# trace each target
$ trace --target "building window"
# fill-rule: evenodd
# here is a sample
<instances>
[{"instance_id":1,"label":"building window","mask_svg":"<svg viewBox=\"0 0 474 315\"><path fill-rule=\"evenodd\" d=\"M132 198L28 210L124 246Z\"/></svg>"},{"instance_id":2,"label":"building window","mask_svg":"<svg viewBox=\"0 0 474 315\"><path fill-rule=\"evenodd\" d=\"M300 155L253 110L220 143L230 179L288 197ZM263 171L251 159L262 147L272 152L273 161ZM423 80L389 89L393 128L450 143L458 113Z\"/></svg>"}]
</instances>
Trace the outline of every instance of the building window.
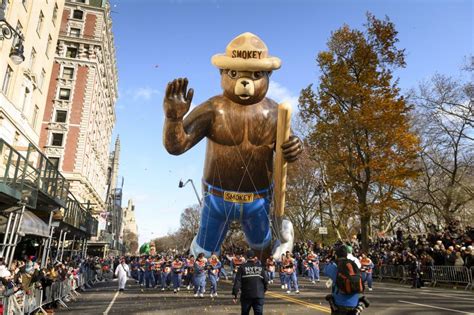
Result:
<instances>
[{"instance_id":1,"label":"building window","mask_svg":"<svg viewBox=\"0 0 474 315\"><path fill-rule=\"evenodd\" d=\"M58 13L58 9L59 9L57 4L56 2L54 8L53 12L52 19L53 24L55 24L57 19Z\"/></svg>"},{"instance_id":2,"label":"building window","mask_svg":"<svg viewBox=\"0 0 474 315\"><path fill-rule=\"evenodd\" d=\"M43 87L44 82L46 75L46 73L44 69L42 69L39 77L38 84L39 88L42 89Z\"/></svg>"},{"instance_id":3,"label":"building window","mask_svg":"<svg viewBox=\"0 0 474 315\"><path fill-rule=\"evenodd\" d=\"M78 47L76 46L68 46L66 50L66 57L71 58L76 58L78 53Z\"/></svg>"},{"instance_id":4,"label":"building window","mask_svg":"<svg viewBox=\"0 0 474 315\"><path fill-rule=\"evenodd\" d=\"M74 10L73 13L73 18L75 19L82 20L83 18L83 11L79 10Z\"/></svg>"},{"instance_id":5,"label":"building window","mask_svg":"<svg viewBox=\"0 0 474 315\"><path fill-rule=\"evenodd\" d=\"M40 36L43 24L44 19L44 15L42 11L40 11L40 14L38 22L36 32L37 30L38 35Z\"/></svg>"},{"instance_id":6,"label":"building window","mask_svg":"<svg viewBox=\"0 0 474 315\"><path fill-rule=\"evenodd\" d=\"M49 57L50 50L52 42L52 38L51 35L48 35L48 39L46 49L46 56Z\"/></svg>"},{"instance_id":7,"label":"building window","mask_svg":"<svg viewBox=\"0 0 474 315\"><path fill-rule=\"evenodd\" d=\"M67 111L63 110L56 110L55 121L56 122L61 123L65 123L67 118Z\"/></svg>"},{"instance_id":8,"label":"building window","mask_svg":"<svg viewBox=\"0 0 474 315\"><path fill-rule=\"evenodd\" d=\"M51 144L53 146L62 146L63 144L63 140L64 134L60 133L52 133Z\"/></svg>"},{"instance_id":9,"label":"building window","mask_svg":"<svg viewBox=\"0 0 474 315\"><path fill-rule=\"evenodd\" d=\"M74 2L80 3L84 3L85 5L86 1L87 0L77 0Z\"/></svg>"},{"instance_id":10,"label":"building window","mask_svg":"<svg viewBox=\"0 0 474 315\"><path fill-rule=\"evenodd\" d=\"M68 35L75 37L80 37L81 29L79 28L71 28L70 30L70 34Z\"/></svg>"},{"instance_id":11,"label":"building window","mask_svg":"<svg viewBox=\"0 0 474 315\"><path fill-rule=\"evenodd\" d=\"M68 67L64 67L63 70L62 78L72 80L74 75L74 68Z\"/></svg>"},{"instance_id":12,"label":"building window","mask_svg":"<svg viewBox=\"0 0 474 315\"><path fill-rule=\"evenodd\" d=\"M35 64L36 54L36 52L34 48L32 48L29 62L29 69L32 70Z\"/></svg>"},{"instance_id":13,"label":"building window","mask_svg":"<svg viewBox=\"0 0 474 315\"><path fill-rule=\"evenodd\" d=\"M48 158L51 163L55 169L59 169L59 164L60 158L58 157L50 157Z\"/></svg>"},{"instance_id":14,"label":"building window","mask_svg":"<svg viewBox=\"0 0 474 315\"><path fill-rule=\"evenodd\" d=\"M2 90L3 94L7 94L10 82L13 72L13 71L11 67L7 65L7 67L4 78L2 86Z\"/></svg>"},{"instance_id":15,"label":"building window","mask_svg":"<svg viewBox=\"0 0 474 315\"><path fill-rule=\"evenodd\" d=\"M35 128L36 128L37 121L39 110L39 108L36 104L34 110L31 123L34 129Z\"/></svg>"},{"instance_id":16,"label":"building window","mask_svg":"<svg viewBox=\"0 0 474 315\"><path fill-rule=\"evenodd\" d=\"M62 100L70 100L70 96L71 90L66 88L61 88L59 91L59 99Z\"/></svg>"},{"instance_id":17,"label":"building window","mask_svg":"<svg viewBox=\"0 0 474 315\"><path fill-rule=\"evenodd\" d=\"M30 94L31 92L29 88L25 86L23 99L21 112L24 113L25 111L29 106Z\"/></svg>"}]
</instances>

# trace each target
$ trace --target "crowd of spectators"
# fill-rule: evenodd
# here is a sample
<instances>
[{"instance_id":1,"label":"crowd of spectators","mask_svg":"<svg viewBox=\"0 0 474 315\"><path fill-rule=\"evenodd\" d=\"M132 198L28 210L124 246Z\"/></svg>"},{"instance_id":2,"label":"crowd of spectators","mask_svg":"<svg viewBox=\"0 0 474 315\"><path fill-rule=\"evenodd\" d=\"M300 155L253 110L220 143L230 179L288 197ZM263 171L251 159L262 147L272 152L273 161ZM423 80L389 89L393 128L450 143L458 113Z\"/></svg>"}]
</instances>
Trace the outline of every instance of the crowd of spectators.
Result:
<instances>
[{"instance_id":1,"label":"crowd of spectators","mask_svg":"<svg viewBox=\"0 0 474 315\"><path fill-rule=\"evenodd\" d=\"M474 266L474 253L473 249L474 243L474 228L470 226L461 229L459 221L453 221L444 228L440 228L431 223L429 224L427 233L419 234L406 234L400 228L396 230L395 235L380 237L370 241L369 249L366 253L372 260L376 266L387 265L397 265L411 266L416 263L422 267L441 266L463 266L470 268ZM324 246L320 243L315 243L311 241L295 243L294 250L294 255L296 259L300 259L306 255L311 250L318 254L322 263L329 261L334 257L334 246ZM361 247L360 236L354 236L350 241L344 242L352 247L353 252L355 257L360 257L364 252Z\"/></svg>"},{"instance_id":2,"label":"crowd of spectators","mask_svg":"<svg viewBox=\"0 0 474 315\"><path fill-rule=\"evenodd\" d=\"M19 292L24 293L24 296L32 296L38 289L51 292L54 283L58 284L67 280L76 280L77 284L78 277L83 274L93 275L94 281L104 281L108 275L112 279L113 259L100 259L97 257L88 257L84 259L79 257L72 258L68 257L63 261L49 262L41 269L41 263L35 256L26 256L21 259L13 260L9 267L6 266L2 258L0 258L0 297L7 298ZM86 282L81 289L89 288L91 284ZM50 307L56 307L56 301L47 306ZM43 301L47 298L47 294L42 295ZM68 302L69 297L65 297L64 302Z\"/></svg>"}]
</instances>

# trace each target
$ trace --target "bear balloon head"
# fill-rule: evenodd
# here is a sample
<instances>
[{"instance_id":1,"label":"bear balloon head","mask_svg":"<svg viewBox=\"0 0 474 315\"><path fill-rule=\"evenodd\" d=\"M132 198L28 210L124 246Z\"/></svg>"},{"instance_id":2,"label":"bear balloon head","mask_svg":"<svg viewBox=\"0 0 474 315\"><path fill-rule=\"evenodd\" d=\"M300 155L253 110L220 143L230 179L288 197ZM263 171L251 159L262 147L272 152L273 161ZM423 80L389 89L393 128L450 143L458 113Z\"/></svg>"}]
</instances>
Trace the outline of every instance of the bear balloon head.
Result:
<instances>
[{"instance_id":1,"label":"bear balloon head","mask_svg":"<svg viewBox=\"0 0 474 315\"><path fill-rule=\"evenodd\" d=\"M211 60L214 65L221 69L221 85L223 89L225 97L236 103L243 105L250 105L258 103L264 99L268 90L269 82L269 78L273 70L279 69L281 65L280 58L268 56L268 49L263 41L257 36L248 32L240 35L235 38L227 45L225 53L214 55Z\"/></svg>"},{"instance_id":2,"label":"bear balloon head","mask_svg":"<svg viewBox=\"0 0 474 315\"><path fill-rule=\"evenodd\" d=\"M236 103L243 105L250 105L258 103L264 99L268 90L269 84L269 79L271 72L267 71L241 71L229 69L223 70L221 68L221 84L225 97Z\"/></svg>"}]
</instances>

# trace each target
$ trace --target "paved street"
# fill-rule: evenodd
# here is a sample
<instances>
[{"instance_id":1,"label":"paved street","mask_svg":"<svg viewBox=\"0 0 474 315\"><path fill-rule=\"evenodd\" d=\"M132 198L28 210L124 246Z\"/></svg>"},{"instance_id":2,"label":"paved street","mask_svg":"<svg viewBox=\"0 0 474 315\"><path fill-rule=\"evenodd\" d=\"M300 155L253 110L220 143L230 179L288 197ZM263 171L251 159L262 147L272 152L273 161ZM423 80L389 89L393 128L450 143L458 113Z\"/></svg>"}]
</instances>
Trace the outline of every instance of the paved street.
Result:
<instances>
[{"instance_id":1,"label":"paved street","mask_svg":"<svg viewBox=\"0 0 474 315\"><path fill-rule=\"evenodd\" d=\"M93 288L81 294L77 301L68 303L69 309L62 309L56 314L198 314L202 313L223 314L240 314L240 306L233 304L230 293L231 289L231 282L225 280L220 282L218 298L211 299L208 294L202 299L194 298L192 293L185 290L175 294L171 291L162 292L156 289L145 289L140 287L133 281L129 281L127 291L120 293L116 292L117 282L113 281L98 284ZM406 285L376 282L372 292L367 292L367 296L372 304L370 308L365 310L363 314L391 315L400 314L474 314L474 293L470 291L430 288L419 289L415 290ZM326 314L330 313L329 309L324 297L328 292L323 282L312 285L305 279L301 279L301 293L288 295L277 284L273 284L267 294L265 309L265 314L276 314L280 315L293 314Z\"/></svg>"}]
</instances>

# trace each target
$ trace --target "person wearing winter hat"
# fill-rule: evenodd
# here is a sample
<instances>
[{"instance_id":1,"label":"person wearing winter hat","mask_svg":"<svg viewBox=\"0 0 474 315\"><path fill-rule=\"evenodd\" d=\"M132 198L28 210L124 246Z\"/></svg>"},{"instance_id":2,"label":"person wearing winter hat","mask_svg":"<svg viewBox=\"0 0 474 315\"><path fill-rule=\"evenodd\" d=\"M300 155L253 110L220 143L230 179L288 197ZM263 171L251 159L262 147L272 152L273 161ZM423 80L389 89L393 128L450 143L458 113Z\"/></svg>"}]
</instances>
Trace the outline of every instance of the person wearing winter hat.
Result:
<instances>
[{"instance_id":1,"label":"person wearing winter hat","mask_svg":"<svg viewBox=\"0 0 474 315\"><path fill-rule=\"evenodd\" d=\"M352 254L353 250L352 246L348 245L346 245L347 251L347 259L348 259L352 261L357 265L360 270L362 266L360 260Z\"/></svg>"}]
</instances>

